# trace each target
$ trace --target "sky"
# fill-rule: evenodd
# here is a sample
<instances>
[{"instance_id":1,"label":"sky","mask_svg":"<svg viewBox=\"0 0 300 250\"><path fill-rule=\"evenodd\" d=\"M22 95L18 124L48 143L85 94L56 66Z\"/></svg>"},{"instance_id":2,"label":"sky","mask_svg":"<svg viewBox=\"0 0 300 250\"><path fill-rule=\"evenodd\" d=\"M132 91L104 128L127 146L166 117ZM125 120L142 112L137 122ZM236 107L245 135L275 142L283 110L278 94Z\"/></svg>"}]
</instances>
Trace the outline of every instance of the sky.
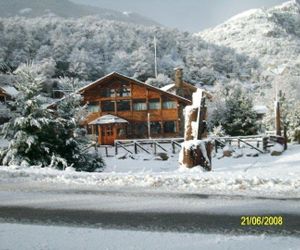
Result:
<instances>
[{"instance_id":1,"label":"sky","mask_svg":"<svg viewBox=\"0 0 300 250\"><path fill-rule=\"evenodd\" d=\"M160 23L165 26L178 29L184 31L197 32L207 28L213 27L225 21L231 17L244 11L250 9L264 7L270 7L287 1L283 0L71 0L74 2L91 5L122 11L129 11L137 13L150 18Z\"/></svg>"}]
</instances>

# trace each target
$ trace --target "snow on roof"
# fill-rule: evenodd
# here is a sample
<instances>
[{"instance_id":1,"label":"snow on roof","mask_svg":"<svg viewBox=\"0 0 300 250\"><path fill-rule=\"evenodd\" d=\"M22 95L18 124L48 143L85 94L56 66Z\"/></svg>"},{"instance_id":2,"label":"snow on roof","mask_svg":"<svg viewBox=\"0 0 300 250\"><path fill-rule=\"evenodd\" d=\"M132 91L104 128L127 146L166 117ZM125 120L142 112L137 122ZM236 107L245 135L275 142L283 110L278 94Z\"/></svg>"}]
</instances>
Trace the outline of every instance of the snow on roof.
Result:
<instances>
[{"instance_id":1,"label":"snow on roof","mask_svg":"<svg viewBox=\"0 0 300 250\"><path fill-rule=\"evenodd\" d=\"M266 114L268 112L268 108L266 106L262 105L255 105L253 108L254 111L258 114Z\"/></svg>"},{"instance_id":2,"label":"snow on roof","mask_svg":"<svg viewBox=\"0 0 300 250\"><path fill-rule=\"evenodd\" d=\"M160 88L160 89L164 91L168 91L169 90L175 86L175 84L169 84L167 85L166 85Z\"/></svg>"},{"instance_id":3,"label":"snow on roof","mask_svg":"<svg viewBox=\"0 0 300 250\"><path fill-rule=\"evenodd\" d=\"M120 123L128 123L128 121L122 118L112 115L105 115L103 116L102 116L90 122L89 125L99 125L103 124Z\"/></svg>"},{"instance_id":4,"label":"snow on roof","mask_svg":"<svg viewBox=\"0 0 300 250\"><path fill-rule=\"evenodd\" d=\"M19 92L13 87L11 86L3 86L1 87L5 92L5 93L12 97L13 97L17 96Z\"/></svg>"}]
</instances>

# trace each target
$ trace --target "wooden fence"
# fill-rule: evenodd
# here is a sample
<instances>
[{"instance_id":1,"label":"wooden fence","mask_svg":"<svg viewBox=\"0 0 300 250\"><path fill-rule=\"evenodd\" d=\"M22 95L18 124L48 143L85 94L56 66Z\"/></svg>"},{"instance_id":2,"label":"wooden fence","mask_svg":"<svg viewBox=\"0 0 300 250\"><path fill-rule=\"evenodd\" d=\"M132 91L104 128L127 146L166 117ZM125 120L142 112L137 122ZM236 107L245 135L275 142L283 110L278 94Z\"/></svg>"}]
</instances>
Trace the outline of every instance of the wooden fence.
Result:
<instances>
[{"instance_id":1,"label":"wooden fence","mask_svg":"<svg viewBox=\"0 0 300 250\"><path fill-rule=\"evenodd\" d=\"M124 140L115 140L115 155L117 155L119 151L120 148L124 149L127 152L133 154L137 154L142 151L148 154L157 154L158 150L159 149L165 152L166 152L170 151L166 148L166 144L170 144L172 149L172 153L175 154L176 152L176 148L181 149L181 143L185 140L182 138L168 138L164 139L146 139ZM149 148L145 147L146 145L150 146L151 150L149 150Z\"/></svg>"},{"instance_id":2,"label":"wooden fence","mask_svg":"<svg viewBox=\"0 0 300 250\"><path fill-rule=\"evenodd\" d=\"M113 149L115 155L119 154L120 150L121 149L128 153L133 154L137 154L143 152L149 154L157 154L159 150L161 152L171 152L174 154L180 151L181 147L181 143L185 140L182 138L163 138L161 139L136 139L116 140L114 146L102 145L99 147L104 148L106 157L110 156L109 155L109 150L112 151ZM277 140L275 136L263 135L256 135L252 136L246 136L224 137L212 137L210 138L214 146L216 154L220 148L221 149L227 145L229 145L240 149L243 145L249 148L251 148L261 153L267 152L268 148L272 146Z\"/></svg>"},{"instance_id":3,"label":"wooden fence","mask_svg":"<svg viewBox=\"0 0 300 250\"><path fill-rule=\"evenodd\" d=\"M213 138L215 151L216 153L218 152L218 148L222 148L226 145L228 145L232 146L236 143L237 148L241 148L242 143L243 144L250 148L254 149L260 153L265 153L270 145L269 144L269 137L267 136L262 135L258 135L256 136L246 136L226 137L217 137Z\"/></svg>"}]
</instances>

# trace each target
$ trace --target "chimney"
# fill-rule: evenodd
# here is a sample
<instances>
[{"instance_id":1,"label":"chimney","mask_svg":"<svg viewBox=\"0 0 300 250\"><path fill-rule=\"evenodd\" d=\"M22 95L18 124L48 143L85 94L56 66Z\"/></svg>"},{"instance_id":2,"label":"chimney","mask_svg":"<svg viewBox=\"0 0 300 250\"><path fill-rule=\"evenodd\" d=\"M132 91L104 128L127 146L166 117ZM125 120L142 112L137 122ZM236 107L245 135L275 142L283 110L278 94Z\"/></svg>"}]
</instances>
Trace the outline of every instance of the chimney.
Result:
<instances>
[{"instance_id":1,"label":"chimney","mask_svg":"<svg viewBox=\"0 0 300 250\"><path fill-rule=\"evenodd\" d=\"M182 88L183 86L183 68L179 67L178 67L174 69L175 71L175 85L177 89Z\"/></svg>"}]
</instances>

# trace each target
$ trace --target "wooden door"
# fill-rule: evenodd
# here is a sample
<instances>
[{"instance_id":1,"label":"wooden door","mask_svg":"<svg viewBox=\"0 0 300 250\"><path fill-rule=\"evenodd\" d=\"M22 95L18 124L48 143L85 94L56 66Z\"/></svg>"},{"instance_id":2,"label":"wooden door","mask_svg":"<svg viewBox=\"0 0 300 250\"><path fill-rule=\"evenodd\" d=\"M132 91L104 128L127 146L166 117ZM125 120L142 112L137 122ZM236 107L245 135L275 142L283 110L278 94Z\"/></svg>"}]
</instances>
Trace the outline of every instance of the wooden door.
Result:
<instances>
[{"instance_id":1,"label":"wooden door","mask_svg":"<svg viewBox=\"0 0 300 250\"><path fill-rule=\"evenodd\" d=\"M102 140L101 144L108 145L113 145L114 143L115 138L116 140L116 134L115 130L114 125L103 125L105 126L101 126Z\"/></svg>"}]
</instances>

